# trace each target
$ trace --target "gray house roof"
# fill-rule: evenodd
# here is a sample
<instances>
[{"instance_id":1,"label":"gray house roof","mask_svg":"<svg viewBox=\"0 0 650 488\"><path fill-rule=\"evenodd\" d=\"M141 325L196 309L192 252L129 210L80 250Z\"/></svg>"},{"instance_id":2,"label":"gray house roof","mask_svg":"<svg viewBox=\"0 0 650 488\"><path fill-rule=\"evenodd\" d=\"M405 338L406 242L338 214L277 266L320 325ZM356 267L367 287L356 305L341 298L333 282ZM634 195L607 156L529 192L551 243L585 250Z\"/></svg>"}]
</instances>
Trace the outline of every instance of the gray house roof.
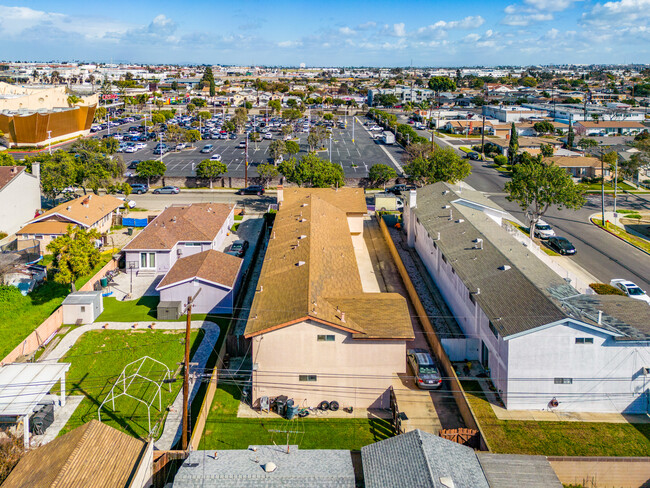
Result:
<instances>
[{"instance_id":1,"label":"gray house roof","mask_svg":"<svg viewBox=\"0 0 650 488\"><path fill-rule=\"evenodd\" d=\"M477 456L490 487L507 488L562 488L562 484L545 456L492 454L485 452L476 452Z\"/></svg>"},{"instance_id":2,"label":"gray house roof","mask_svg":"<svg viewBox=\"0 0 650 488\"><path fill-rule=\"evenodd\" d=\"M290 486L301 486L315 488L355 487L355 476L350 451L338 450L301 450L296 446L290 446L288 454L285 446L250 446L248 450L192 451L177 473L173 484L173 488L202 488L210 486L218 486L222 488L250 488L254 487L279 488ZM277 468L272 472L265 472L265 465L272 462Z\"/></svg>"},{"instance_id":3,"label":"gray house roof","mask_svg":"<svg viewBox=\"0 0 650 488\"><path fill-rule=\"evenodd\" d=\"M473 449L419 430L414 430L398 436L363 447L361 451L365 483L366 488L400 488L407 487L430 488L488 488L489 486Z\"/></svg>"},{"instance_id":4,"label":"gray house roof","mask_svg":"<svg viewBox=\"0 0 650 488\"><path fill-rule=\"evenodd\" d=\"M489 215L503 216L505 211L481 193L445 183L437 183L417 190L416 208L412 210L418 221L434 240L434 244L441 252L446 263L452 267L500 335L507 337L570 318L598 328L620 340L650 340L650 307L641 307L625 297L584 296L565 281L498 224ZM635 311L631 314L625 304L632 305ZM598 310L604 313L598 323ZM480 246L476 240L483 239Z\"/></svg>"}]
</instances>

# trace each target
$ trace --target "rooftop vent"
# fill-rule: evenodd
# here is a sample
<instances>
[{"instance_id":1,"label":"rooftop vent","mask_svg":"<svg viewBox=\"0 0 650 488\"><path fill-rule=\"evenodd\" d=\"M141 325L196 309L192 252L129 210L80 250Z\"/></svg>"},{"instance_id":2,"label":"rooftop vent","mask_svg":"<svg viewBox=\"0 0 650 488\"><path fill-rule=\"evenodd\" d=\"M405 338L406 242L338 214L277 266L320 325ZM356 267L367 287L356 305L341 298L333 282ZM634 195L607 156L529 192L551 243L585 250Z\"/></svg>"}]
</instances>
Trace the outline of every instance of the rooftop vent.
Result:
<instances>
[{"instance_id":1,"label":"rooftop vent","mask_svg":"<svg viewBox=\"0 0 650 488\"><path fill-rule=\"evenodd\" d=\"M307 236L305 235L300 235L298 238L299 240L307 238Z\"/></svg>"},{"instance_id":2,"label":"rooftop vent","mask_svg":"<svg viewBox=\"0 0 650 488\"><path fill-rule=\"evenodd\" d=\"M448 209L452 207L449 205L444 205L443 207L444 209Z\"/></svg>"},{"instance_id":3,"label":"rooftop vent","mask_svg":"<svg viewBox=\"0 0 650 488\"><path fill-rule=\"evenodd\" d=\"M298 221L301 222L305 222L308 220L304 218L302 218Z\"/></svg>"},{"instance_id":4,"label":"rooftop vent","mask_svg":"<svg viewBox=\"0 0 650 488\"><path fill-rule=\"evenodd\" d=\"M464 221L464 219L460 219L456 220L456 223L463 223Z\"/></svg>"},{"instance_id":5,"label":"rooftop vent","mask_svg":"<svg viewBox=\"0 0 650 488\"><path fill-rule=\"evenodd\" d=\"M341 322L345 323L346 322L345 317L345 312L341 312L341 316L340 318Z\"/></svg>"},{"instance_id":6,"label":"rooftop vent","mask_svg":"<svg viewBox=\"0 0 650 488\"><path fill-rule=\"evenodd\" d=\"M305 207L308 206L308 203L305 203L301 204L301 207Z\"/></svg>"},{"instance_id":7,"label":"rooftop vent","mask_svg":"<svg viewBox=\"0 0 650 488\"><path fill-rule=\"evenodd\" d=\"M444 487L449 488L455 488L455 485L451 477L440 477L440 482Z\"/></svg>"},{"instance_id":8,"label":"rooftop vent","mask_svg":"<svg viewBox=\"0 0 650 488\"><path fill-rule=\"evenodd\" d=\"M303 261L298 261L298 263L296 263L296 266L301 266L305 264L305 262Z\"/></svg>"},{"instance_id":9,"label":"rooftop vent","mask_svg":"<svg viewBox=\"0 0 650 488\"><path fill-rule=\"evenodd\" d=\"M505 271L511 269L511 266L507 265L503 265L497 269L500 269L498 270Z\"/></svg>"},{"instance_id":10,"label":"rooftop vent","mask_svg":"<svg viewBox=\"0 0 650 488\"><path fill-rule=\"evenodd\" d=\"M483 249L483 239L479 238L478 238L474 240L475 245L475 249Z\"/></svg>"},{"instance_id":11,"label":"rooftop vent","mask_svg":"<svg viewBox=\"0 0 650 488\"><path fill-rule=\"evenodd\" d=\"M277 468L276 464L272 462L268 462L270 463L266 463L263 467L264 471L268 473L274 472Z\"/></svg>"}]
</instances>

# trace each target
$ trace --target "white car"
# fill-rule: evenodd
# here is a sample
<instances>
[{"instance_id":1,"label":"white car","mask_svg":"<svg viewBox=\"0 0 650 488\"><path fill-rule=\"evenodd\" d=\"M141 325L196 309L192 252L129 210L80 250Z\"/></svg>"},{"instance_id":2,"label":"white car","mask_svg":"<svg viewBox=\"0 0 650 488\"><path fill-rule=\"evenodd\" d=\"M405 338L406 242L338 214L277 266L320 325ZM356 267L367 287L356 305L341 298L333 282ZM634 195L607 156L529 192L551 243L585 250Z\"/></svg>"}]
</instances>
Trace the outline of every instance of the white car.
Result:
<instances>
[{"instance_id":1,"label":"white car","mask_svg":"<svg viewBox=\"0 0 650 488\"><path fill-rule=\"evenodd\" d=\"M221 161L222 158L220 154L216 154L215 152L210 158L211 161Z\"/></svg>"},{"instance_id":2,"label":"white car","mask_svg":"<svg viewBox=\"0 0 650 488\"><path fill-rule=\"evenodd\" d=\"M624 293L629 297L635 299L644 301L650 305L650 297L639 286L632 282L624 279L614 279L610 281L610 285L620 290Z\"/></svg>"},{"instance_id":3,"label":"white car","mask_svg":"<svg viewBox=\"0 0 650 488\"><path fill-rule=\"evenodd\" d=\"M180 143L176 145L176 150L179 151L186 148L188 146L184 143Z\"/></svg>"},{"instance_id":4,"label":"white car","mask_svg":"<svg viewBox=\"0 0 650 488\"><path fill-rule=\"evenodd\" d=\"M134 153L138 150L137 149L135 145L129 145L125 147L124 152L127 153Z\"/></svg>"},{"instance_id":5,"label":"white car","mask_svg":"<svg viewBox=\"0 0 650 488\"><path fill-rule=\"evenodd\" d=\"M544 221L540 219L537 223L535 227L534 237L541 238L539 239L545 240L555 235L554 231L550 225Z\"/></svg>"},{"instance_id":6,"label":"white car","mask_svg":"<svg viewBox=\"0 0 650 488\"><path fill-rule=\"evenodd\" d=\"M267 132L267 133L264 134L264 139L271 140L273 138L272 134Z\"/></svg>"},{"instance_id":7,"label":"white car","mask_svg":"<svg viewBox=\"0 0 650 488\"><path fill-rule=\"evenodd\" d=\"M135 145L136 150L143 149L147 147L147 144L143 142L137 142Z\"/></svg>"}]
</instances>

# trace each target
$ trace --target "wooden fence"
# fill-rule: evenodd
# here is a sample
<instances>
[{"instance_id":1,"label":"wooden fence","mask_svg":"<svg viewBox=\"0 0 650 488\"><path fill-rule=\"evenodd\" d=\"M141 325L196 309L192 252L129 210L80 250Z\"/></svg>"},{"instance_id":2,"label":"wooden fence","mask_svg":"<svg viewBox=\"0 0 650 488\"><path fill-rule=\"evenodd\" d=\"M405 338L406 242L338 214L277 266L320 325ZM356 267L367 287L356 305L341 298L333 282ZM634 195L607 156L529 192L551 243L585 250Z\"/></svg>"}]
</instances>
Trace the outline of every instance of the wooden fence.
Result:
<instances>
[{"instance_id":1,"label":"wooden fence","mask_svg":"<svg viewBox=\"0 0 650 488\"><path fill-rule=\"evenodd\" d=\"M463 428L459 428L455 429L440 429L439 436L448 440L476 449L480 449L480 435L479 430Z\"/></svg>"},{"instance_id":2,"label":"wooden fence","mask_svg":"<svg viewBox=\"0 0 650 488\"><path fill-rule=\"evenodd\" d=\"M479 431L480 437L480 449L490 451L489 445L477 421L453 366L446 353L421 301L391 237L387 226L382 217L378 214L379 225L401 277L417 315L423 327L427 341L429 345L440 362L446 376L449 380L451 392L465 424L469 428Z\"/></svg>"},{"instance_id":3,"label":"wooden fence","mask_svg":"<svg viewBox=\"0 0 650 488\"><path fill-rule=\"evenodd\" d=\"M170 480L170 474L175 473L180 465L187 458L188 453L184 451L154 451L153 456L152 485L153 488L164 488Z\"/></svg>"},{"instance_id":4,"label":"wooden fence","mask_svg":"<svg viewBox=\"0 0 650 488\"><path fill-rule=\"evenodd\" d=\"M392 415L392 423L393 431L394 435L399 435L405 432L402 426L403 416L399 409L393 387L391 386L389 391L390 397L390 408Z\"/></svg>"}]
</instances>

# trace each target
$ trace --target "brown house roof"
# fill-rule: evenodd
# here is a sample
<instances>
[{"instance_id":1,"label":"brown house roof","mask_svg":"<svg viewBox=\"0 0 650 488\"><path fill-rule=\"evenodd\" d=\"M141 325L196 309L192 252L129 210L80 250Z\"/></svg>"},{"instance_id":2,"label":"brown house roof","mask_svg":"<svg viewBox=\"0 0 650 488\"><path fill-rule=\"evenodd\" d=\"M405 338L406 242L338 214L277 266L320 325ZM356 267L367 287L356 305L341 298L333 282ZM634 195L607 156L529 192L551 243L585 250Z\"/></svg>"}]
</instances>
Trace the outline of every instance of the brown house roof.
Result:
<instances>
[{"instance_id":1,"label":"brown house roof","mask_svg":"<svg viewBox=\"0 0 650 488\"><path fill-rule=\"evenodd\" d=\"M18 231L17 230L16 235L38 234L41 235L61 235L65 234L69 225L77 226L71 223L52 220L48 220L46 221L41 221L28 224Z\"/></svg>"},{"instance_id":2,"label":"brown house roof","mask_svg":"<svg viewBox=\"0 0 650 488\"><path fill-rule=\"evenodd\" d=\"M16 177L25 170L26 166L0 166L0 191Z\"/></svg>"},{"instance_id":3,"label":"brown house roof","mask_svg":"<svg viewBox=\"0 0 650 488\"><path fill-rule=\"evenodd\" d=\"M601 167L601 163L599 159L595 157L573 156L551 156L543 160L554 164L558 166L567 168L576 167L592 167L599 168Z\"/></svg>"},{"instance_id":4,"label":"brown house roof","mask_svg":"<svg viewBox=\"0 0 650 488\"><path fill-rule=\"evenodd\" d=\"M349 188L345 187L334 190L327 188L313 188L309 189L289 188L283 190L283 201L282 205L294 205L295 203L304 199L306 194L310 194L323 200L336 207L340 210L347 213L367 213L367 208L364 190L357 188Z\"/></svg>"},{"instance_id":5,"label":"brown house roof","mask_svg":"<svg viewBox=\"0 0 650 488\"><path fill-rule=\"evenodd\" d=\"M20 488L24 487L37 488L71 488L82 487L86 488L125 487L130 486L137 468L147 448L147 442L132 437L96 420L91 421L41 447L26 453L16 466L2 485L3 488Z\"/></svg>"},{"instance_id":6,"label":"brown house roof","mask_svg":"<svg viewBox=\"0 0 650 488\"><path fill-rule=\"evenodd\" d=\"M124 202L110 195L101 195L89 194L68 202L61 204L33 219L30 223L49 220L56 220L57 217L69 222L73 222L88 228L121 206Z\"/></svg>"},{"instance_id":7,"label":"brown house roof","mask_svg":"<svg viewBox=\"0 0 650 488\"><path fill-rule=\"evenodd\" d=\"M245 335L250 337L305 320L313 320L351 332L355 338L378 338L409 339L414 337L405 298L395 293L364 293L355 255L346 212L331 202L342 204L335 190L291 189L291 198L284 200L276 217L251 309ZM346 192L351 196L354 212L362 212L359 197L352 192Z\"/></svg>"},{"instance_id":8,"label":"brown house roof","mask_svg":"<svg viewBox=\"0 0 650 488\"><path fill-rule=\"evenodd\" d=\"M632 121L579 121L574 124L579 125L586 128L634 128L643 129L648 128L640 122Z\"/></svg>"},{"instance_id":9,"label":"brown house roof","mask_svg":"<svg viewBox=\"0 0 650 488\"><path fill-rule=\"evenodd\" d=\"M202 242L212 242L226 221L235 205L214 203L196 203L189 205L168 207L150 224L122 249L127 250L162 250L171 249L179 241Z\"/></svg>"},{"instance_id":10,"label":"brown house roof","mask_svg":"<svg viewBox=\"0 0 650 488\"><path fill-rule=\"evenodd\" d=\"M238 257L214 250L208 250L178 259L156 288L158 290L180 282L194 278L199 278L214 283L233 288L243 261Z\"/></svg>"}]
</instances>

